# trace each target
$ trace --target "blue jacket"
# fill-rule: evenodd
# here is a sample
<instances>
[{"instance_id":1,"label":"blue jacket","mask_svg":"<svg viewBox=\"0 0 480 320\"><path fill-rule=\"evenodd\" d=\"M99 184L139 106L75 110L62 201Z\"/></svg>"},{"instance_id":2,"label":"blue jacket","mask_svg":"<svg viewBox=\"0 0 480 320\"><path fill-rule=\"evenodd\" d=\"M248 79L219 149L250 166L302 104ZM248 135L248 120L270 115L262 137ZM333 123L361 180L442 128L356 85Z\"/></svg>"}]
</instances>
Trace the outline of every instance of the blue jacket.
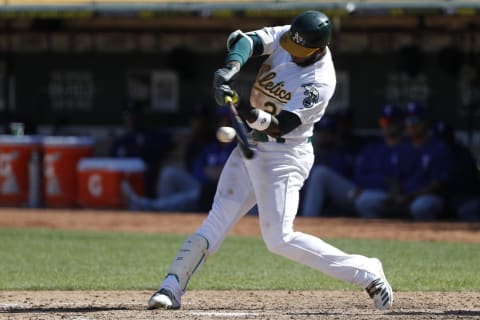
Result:
<instances>
[{"instance_id":1,"label":"blue jacket","mask_svg":"<svg viewBox=\"0 0 480 320\"><path fill-rule=\"evenodd\" d=\"M407 144L405 155L400 158L396 169L396 176L401 181L402 191L407 194L413 194L434 182L446 183L448 181L450 172L450 162L448 149L442 141L434 137L429 137L425 144L419 147L411 143Z\"/></svg>"},{"instance_id":2,"label":"blue jacket","mask_svg":"<svg viewBox=\"0 0 480 320\"><path fill-rule=\"evenodd\" d=\"M194 160L193 167L193 174L197 180L203 183L206 182L210 182L210 178L206 175L205 171L207 167L214 168L223 168L223 167L232 151L236 147L236 142L234 139L231 143L225 144L215 140L205 145L199 154L198 158Z\"/></svg>"},{"instance_id":3,"label":"blue jacket","mask_svg":"<svg viewBox=\"0 0 480 320\"><path fill-rule=\"evenodd\" d=\"M387 145L383 139L377 139L379 140L367 144L356 160L354 174L354 182L362 188L373 189L388 191L389 186L387 183L387 179L393 177L395 174L395 168L398 164L399 158L402 158L406 151L407 141L405 140L394 146Z\"/></svg>"}]
</instances>

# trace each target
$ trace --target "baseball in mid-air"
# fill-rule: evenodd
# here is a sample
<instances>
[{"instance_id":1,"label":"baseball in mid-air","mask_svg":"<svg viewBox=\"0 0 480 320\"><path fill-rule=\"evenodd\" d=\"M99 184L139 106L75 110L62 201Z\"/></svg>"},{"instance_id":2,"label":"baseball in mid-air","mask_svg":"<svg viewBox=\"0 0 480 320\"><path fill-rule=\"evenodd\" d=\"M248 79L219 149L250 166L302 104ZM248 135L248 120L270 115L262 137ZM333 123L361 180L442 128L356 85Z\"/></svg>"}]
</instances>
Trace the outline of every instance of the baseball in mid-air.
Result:
<instances>
[{"instance_id":1,"label":"baseball in mid-air","mask_svg":"<svg viewBox=\"0 0 480 320\"><path fill-rule=\"evenodd\" d=\"M236 133L234 129L232 127L222 126L217 129L216 135L217 139L221 142L227 143L232 141L235 137Z\"/></svg>"}]
</instances>

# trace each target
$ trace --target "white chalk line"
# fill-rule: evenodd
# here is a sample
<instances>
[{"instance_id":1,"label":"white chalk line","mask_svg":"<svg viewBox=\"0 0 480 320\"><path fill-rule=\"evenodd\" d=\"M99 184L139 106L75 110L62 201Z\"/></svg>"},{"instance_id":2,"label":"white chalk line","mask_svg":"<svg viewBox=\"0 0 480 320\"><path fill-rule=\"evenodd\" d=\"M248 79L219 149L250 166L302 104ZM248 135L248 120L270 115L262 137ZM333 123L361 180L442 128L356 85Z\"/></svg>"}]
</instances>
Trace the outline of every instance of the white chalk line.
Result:
<instances>
[{"instance_id":1,"label":"white chalk line","mask_svg":"<svg viewBox=\"0 0 480 320\"><path fill-rule=\"evenodd\" d=\"M210 311L190 311L189 314L195 316L199 316L220 317L233 317L231 318L238 317L254 317L259 315L259 313L257 312L232 312L224 311L226 312Z\"/></svg>"},{"instance_id":2,"label":"white chalk line","mask_svg":"<svg viewBox=\"0 0 480 320\"><path fill-rule=\"evenodd\" d=\"M25 307L19 304L11 303L2 303L4 304L0 304L0 311L4 311L15 310L22 309Z\"/></svg>"}]
</instances>

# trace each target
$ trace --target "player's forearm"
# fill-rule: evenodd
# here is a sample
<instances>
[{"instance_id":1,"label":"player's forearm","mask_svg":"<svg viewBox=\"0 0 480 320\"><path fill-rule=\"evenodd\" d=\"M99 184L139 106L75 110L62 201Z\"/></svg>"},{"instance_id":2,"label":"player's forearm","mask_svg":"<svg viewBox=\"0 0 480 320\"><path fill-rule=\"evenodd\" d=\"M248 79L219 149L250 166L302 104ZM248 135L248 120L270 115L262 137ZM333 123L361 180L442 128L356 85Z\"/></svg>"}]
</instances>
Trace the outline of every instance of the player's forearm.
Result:
<instances>
[{"instance_id":1,"label":"player's forearm","mask_svg":"<svg viewBox=\"0 0 480 320\"><path fill-rule=\"evenodd\" d=\"M251 46L247 39L243 38L236 42L229 52L225 60L225 64L227 64L233 61L238 61L240 64L240 66L243 66L249 58L251 53Z\"/></svg>"},{"instance_id":2,"label":"player's forearm","mask_svg":"<svg viewBox=\"0 0 480 320\"><path fill-rule=\"evenodd\" d=\"M249 106L243 106L238 109L239 113L247 122L250 127L259 131L262 131L273 137L277 138L291 131L300 125L301 121L299 117L291 112L285 111L280 112L277 116L269 114L262 110L256 109Z\"/></svg>"},{"instance_id":3,"label":"player's forearm","mask_svg":"<svg viewBox=\"0 0 480 320\"><path fill-rule=\"evenodd\" d=\"M238 111L240 115L247 123L251 128L258 131L262 131L274 137L280 137L281 134L277 118L274 116L265 112L265 111L253 108L249 106L238 107Z\"/></svg>"}]
</instances>

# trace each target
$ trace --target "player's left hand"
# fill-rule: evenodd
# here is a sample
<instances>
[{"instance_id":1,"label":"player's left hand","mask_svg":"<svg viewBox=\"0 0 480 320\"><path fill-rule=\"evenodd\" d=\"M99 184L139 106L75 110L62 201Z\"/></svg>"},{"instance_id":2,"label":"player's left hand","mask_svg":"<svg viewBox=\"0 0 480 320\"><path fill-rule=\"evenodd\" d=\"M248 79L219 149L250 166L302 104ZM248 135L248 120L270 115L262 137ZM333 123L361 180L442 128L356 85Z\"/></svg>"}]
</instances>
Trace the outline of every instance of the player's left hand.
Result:
<instances>
[{"instance_id":1,"label":"player's left hand","mask_svg":"<svg viewBox=\"0 0 480 320\"><path fill-rule=\"evenodd\" d=\"M214 97L216 102L219 106L223 106L226 104L225 101L225 97L228 96L232 98L232 102L236 105L238 104L238 96L237 92L232 89L229 85L225 84L217 86L214 89Z\"/></svg>"}]
</instances>

